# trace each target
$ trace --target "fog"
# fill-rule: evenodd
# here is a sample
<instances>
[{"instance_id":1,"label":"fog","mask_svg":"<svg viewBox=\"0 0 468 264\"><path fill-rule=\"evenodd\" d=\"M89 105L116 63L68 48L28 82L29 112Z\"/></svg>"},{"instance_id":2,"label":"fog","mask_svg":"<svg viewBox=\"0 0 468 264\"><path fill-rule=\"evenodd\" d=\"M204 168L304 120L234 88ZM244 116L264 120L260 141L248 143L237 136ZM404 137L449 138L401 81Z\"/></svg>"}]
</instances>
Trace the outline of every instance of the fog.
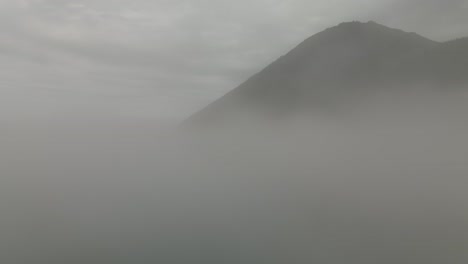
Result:
<instances>
[{"instance_id":1,"label":"fog","mask_svg":"<svg viewBox=\"0 0 468 264\"><path fill-rule=\"evenodd\" d=\"M467 94L459 92L416 92L412 94L377 94L363 103L333 112L305 113L287 121L256 120L252 123L247 122L226 124L217 129L204 127L192 129L185 126L157 123L150 120L82 118L64 119L39 119L35 122L9 121L1 134L0 223L1 263L318 263L465 263L468 259L468 196L466 189L468 185Z\"/></svg>"}]
</instances>

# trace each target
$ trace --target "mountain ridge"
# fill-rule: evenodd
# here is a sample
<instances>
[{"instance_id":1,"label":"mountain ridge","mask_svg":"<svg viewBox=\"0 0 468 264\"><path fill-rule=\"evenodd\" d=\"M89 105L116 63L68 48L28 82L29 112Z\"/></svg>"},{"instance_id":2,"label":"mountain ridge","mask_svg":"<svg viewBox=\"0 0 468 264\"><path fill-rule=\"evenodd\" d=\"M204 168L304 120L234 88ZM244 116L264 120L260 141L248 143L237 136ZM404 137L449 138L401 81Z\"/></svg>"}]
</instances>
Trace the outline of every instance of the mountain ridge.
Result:
<instances>
[{"instance_id":1,"label":"mountain ridge","mask_svg":"<svg viewBox=\"0 0 468 264\"><path fill-rule=\"evenodd\" d=\"M462 83L468 81L466 78L468 66L468 37L446 42L433 41L418 34L388 27L372 21L366 22L353 21L341 23L311 36L237 87L190 118L192 120L216 115L223 119L230 119L225 113L238 110L249 113L254 108L272 116L295 111L295 109L307 107L318 107L339 102L338 98L345 97L350 94L361 94L387 86L415 85L425 82L440 85L451 82Z\"/></svg>"}]
</instances>

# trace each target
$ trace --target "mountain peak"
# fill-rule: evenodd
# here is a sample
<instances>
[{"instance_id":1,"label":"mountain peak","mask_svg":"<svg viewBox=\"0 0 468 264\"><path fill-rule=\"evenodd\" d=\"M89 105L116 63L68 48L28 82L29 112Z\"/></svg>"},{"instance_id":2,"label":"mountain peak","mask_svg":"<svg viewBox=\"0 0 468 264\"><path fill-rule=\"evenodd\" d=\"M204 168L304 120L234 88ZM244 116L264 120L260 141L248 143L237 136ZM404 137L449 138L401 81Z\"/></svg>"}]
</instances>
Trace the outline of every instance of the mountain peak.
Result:
<instances>
[{"instance_id":1,"label":"mountain peak","mask_svg":"<svg viewBox=\"0 0 468 264\"><path fill-rule=\"evenodd\" d=\"M467 56L459 56L468 53L465 39L444 44L433 41L417 34L385 26L373 21L364 22L350 21L327 29L310 37L286 54L208 107L196 115L201 118L209 116L222 116L227 113L248 112L260 112L277 116L293 113L298 109L325 106L333 108L345 98L370 93L378 87L411 86L420 82L430 82L434 84L451 81L466 81Z\"/></svg>"},{"instance_id":2,"label":"mountain peak","mask_svg":"<svg viewBox=\"0 0 468 264\"><path fill-rule=\"evenodd\" d=\"M427 41L431 41L430 40L417 34L413 32L407 32L403 30L392 28L381 24L371 20L367 22L356 21L344 22L337 25L338 26L331 27L322 32L321 32L316 35L322 35L326 33L347 34L352 34L356 36L361 36L364 32L365 34L380 35L387 35L395 37L400 37L403 35L409 36L415 38L423 39Z\"/></svg>"},{"instance_id":3,"label":"mountain peak","mask_svg":"<svg viewBox=\"0 0 468 264\"><path fill-rule=\"evenodd\" d=\"M390 29L392 28L383 25L371 20L371 21L364 22L360 21L353 21L343 22L335 26L328 29L346 29L359 28L363 29L370 28L374 28L378 27L383 28Z\"/></svg>"},{"instance_id":4,"label":"mountain peak","mask_svg":"<svg viewBox=\"0 0 468 264\"><path fill-rule=\"evenodd\" d=\"M336 27L356 26L374 25L376 25L383 26L374 21L363 22L361 21L349 21L347 22L343 22L339 24Z\"/></svg>"}]
</instances>

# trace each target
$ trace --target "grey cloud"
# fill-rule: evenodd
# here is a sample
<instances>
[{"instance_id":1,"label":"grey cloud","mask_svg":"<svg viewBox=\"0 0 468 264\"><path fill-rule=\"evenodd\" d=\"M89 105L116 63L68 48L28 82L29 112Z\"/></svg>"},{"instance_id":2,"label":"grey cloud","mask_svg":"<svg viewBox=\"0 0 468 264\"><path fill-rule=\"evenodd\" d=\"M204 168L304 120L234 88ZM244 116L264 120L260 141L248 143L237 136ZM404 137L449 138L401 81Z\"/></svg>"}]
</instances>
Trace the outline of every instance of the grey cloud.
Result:
<instances>
[{"instance_id":1,"label":"grey cloud","mask_svg":"<svg viewBox=\"0 0 468 264\"><path fill-rule=\"evenodd\" d=\"M2 41L0 45L1 68L8 69L0 93L7 94L6 90L34 89L29 93L23 92L19 98L41 94L41 86L57 91L50 101L78 100L83 91L95 105L110 106L109 112L128 110L141 103L130 98L143 98L154 103L153 115L185 116L234 87L309 36L326 28L347 20L374 20L392 26L421 33L436 40L444 40L468 34L468 20L465 15L468 0L435 1L371 0L321 0L317 1L295 0L288 1L268 0L243 1L209 0L150 1L144 0L125 1L95 0L66 1L50 0L4 0L0 5ZM115 96L128 97L121 105L115 104ZM40 111L40 103L34 111ZM166 105L162 111L159 105ZM76 107L77 112L84 110Z\"/></svg>"},{"instance_id":2,"label":"grey cloud","mask_svg":"<svg viewBox=\"0 0 468 264\"><path fill-rule=\"evenodd\" d=\"M442 41L468 36L468 1L464 0L450 0L446 1L430 0L416 0L409 3L406 1L397 1L381 12L378 16L384 22L393 26L416 32L432 39Z\"/></svg>"}]
</instances>

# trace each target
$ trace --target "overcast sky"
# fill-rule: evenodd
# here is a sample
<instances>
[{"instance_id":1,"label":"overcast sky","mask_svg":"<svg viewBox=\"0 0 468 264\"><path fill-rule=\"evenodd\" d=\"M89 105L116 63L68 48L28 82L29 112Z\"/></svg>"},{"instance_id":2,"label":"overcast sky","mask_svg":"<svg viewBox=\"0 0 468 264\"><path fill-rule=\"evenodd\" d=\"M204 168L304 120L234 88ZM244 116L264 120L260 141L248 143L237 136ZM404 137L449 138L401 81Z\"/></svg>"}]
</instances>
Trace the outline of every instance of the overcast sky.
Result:
<instances>
[{"instance_id":1,"label":"overcast sky","mask_svg":"<svg viewBox=\"0 0 468 264\"><path fill-rule=\"evenodd\" d=\"M181 119L228 91L312 34L344 21L357 20L365 21L372 20L389 26L417 32L432 39L442 41L468 35L468 0L228 0L77 0L73 1L55 0L0 0L0 119L31 119L68 116L132 118Z\"/></svg>"}]
</instances>

